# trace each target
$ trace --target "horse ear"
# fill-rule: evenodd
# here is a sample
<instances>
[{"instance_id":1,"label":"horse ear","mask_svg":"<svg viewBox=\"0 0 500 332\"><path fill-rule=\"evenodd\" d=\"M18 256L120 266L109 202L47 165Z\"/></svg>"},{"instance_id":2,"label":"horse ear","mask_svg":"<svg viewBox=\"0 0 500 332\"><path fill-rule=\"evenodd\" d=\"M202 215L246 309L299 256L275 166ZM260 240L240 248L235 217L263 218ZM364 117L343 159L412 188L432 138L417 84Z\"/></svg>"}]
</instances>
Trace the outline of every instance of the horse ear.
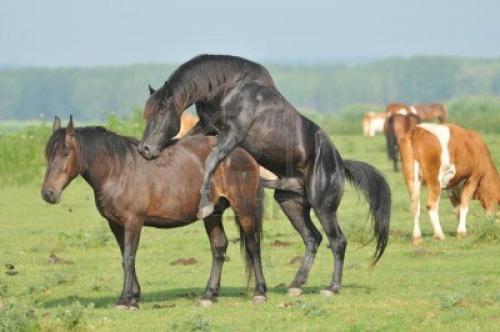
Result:
<instances>
[{"instance_id":1,"label":"horse ear","mask_svg":"<svg viewBox=\"0 0 500 332\"><path fill-rule=\"evenodd\" d=\"M151 85L148 85L149 89L150 95L154 94L156 91Z\"/></svg>"},{"instance_id":2,"label":"horse ear","mask_svg":"<svg viewBox=\"0 0 500 332\"><path fill-rule=\"evenodd\" d=\"M61 123L59 117L55 116L53 124L53 132L54 132L61 128Z\"/></svg>"},{"instance_id":3,"label":"horse ear","mask_svg":"<svg viewBox=\"0 0 500 332\"><path fill-rule=\"evenodd\" d=\"M73 122L73 118L71 114L70 117L70 119L66 129L66 135L69 136L75 136L76 133L75 130Z\"/></svg>"}]
</instances>

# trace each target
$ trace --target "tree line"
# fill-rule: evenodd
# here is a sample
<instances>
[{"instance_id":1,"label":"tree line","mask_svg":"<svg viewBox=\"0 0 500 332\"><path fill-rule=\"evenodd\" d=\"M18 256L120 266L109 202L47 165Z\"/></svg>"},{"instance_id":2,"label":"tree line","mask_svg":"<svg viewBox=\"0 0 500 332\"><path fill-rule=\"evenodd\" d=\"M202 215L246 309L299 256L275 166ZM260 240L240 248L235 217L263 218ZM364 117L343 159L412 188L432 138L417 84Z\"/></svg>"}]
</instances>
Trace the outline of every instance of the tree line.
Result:
<instances>
[{"instance_id":1,"label":"tree line","mask_svg":"<svg viewBox=\"0 0 500 332\"><path fill-rule=\"evenodd\" d=\"M372 105L376 108L394 101L410 103L451 100L467 96L500 96L500 59L475 59L455 57L427 56L417 56L408 58L389 58L356 65L338 64L292 65L266 64L282 94L297 107L305 111L312 110L317 114L337 113L357 109L354 105ZM177 66L173 64L138 64L140 65L66 68L18 68L0 70L0 120L48 119L57 114L64 116L71 114L82 120L103 120L111 115L126 116L133 108L142 107L148 95L148 83L158 88Z\"/></svg>"}]
</instances>

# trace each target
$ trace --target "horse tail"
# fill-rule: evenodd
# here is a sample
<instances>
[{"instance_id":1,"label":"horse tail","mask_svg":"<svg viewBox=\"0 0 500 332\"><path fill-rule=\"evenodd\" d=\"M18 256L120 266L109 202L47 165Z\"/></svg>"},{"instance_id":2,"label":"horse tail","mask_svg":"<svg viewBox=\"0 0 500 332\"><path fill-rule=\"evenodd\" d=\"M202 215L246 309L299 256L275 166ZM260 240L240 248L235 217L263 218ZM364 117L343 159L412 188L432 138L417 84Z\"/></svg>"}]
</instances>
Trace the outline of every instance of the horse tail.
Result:
<instances>
[{"instance_id":1,"label":"horse tail","mask_svg":"<svg viewBox=\"0 0 500 332\"><path fill-rule=\"evenodd\" d=\"M389 229L391 209L391 192L388 184L383 175L374 167L364 162L348 160L344 160L344 166L347 178L354 186L356 190L362 192L369 205L370 214L372 218L374 230L374 235L372 239L376 239L376 249L370 265L374 266L383 254L387 245L389 236Z\"/></svg>"}]
</instances>

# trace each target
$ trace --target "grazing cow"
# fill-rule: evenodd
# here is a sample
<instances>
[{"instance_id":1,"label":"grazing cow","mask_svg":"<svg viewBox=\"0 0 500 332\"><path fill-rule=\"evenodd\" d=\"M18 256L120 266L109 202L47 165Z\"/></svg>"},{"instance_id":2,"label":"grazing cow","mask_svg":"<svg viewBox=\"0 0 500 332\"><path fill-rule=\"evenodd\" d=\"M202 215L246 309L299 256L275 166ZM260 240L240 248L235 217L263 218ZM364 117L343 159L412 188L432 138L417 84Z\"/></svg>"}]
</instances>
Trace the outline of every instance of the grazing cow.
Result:
<instances>
[{"instance_id":1,"label":"grazing cow","mask_svg":"<svg viewBox=\"0 0 500 332\"><path fill-rule=\"evenodd\" d=\"M447 122L447 110L446 106L438 103L422 104L408 105L401 103L394 103L390 104L386 107L386 111L389 116L394 114L405 115L409 115L411 114L418 115L421 121L433 121L436 117L441 124Z\"/></svg>"},{"instance_id":2,"label":"grazing cow","mask_svg":"<svg viewBox=\"0 0 500 332\"><path fill-rule=\"evenodd\" d=\"M363 120L363 130L364 136L368 136L372 137L379 133L383 133L384 125L387 116L387 112L369 112L364 115Z\"/></svg>"},{"instance_id":3,"label":"grazing cow","mask_svg":"<svg viewBox=\"0 0 500 332\"><path fill-rule=\"evenodd\" d=\"M186 135L198 122L199 120L197 116L185 112L181 117L181 121L179 133L173 138L179 138Z\"/></svg>"},{"instance_id":4,"label":"grazing cow","mask_svg":"<svg viewBox=\"0 0 500 332\"><path fill-rule=\"evenodd\" d=\"M405 114L395 113L389 114L384 126L384 133L386 138L387 150L389 159L393 161L393 165L394 171L398 171L398 158L399 142L403 135L411 130L415 126L420 123L420 118L416 114L410 113Z\"/></svg>"},{"instance_id":5,"label":"grazing cow","mask_svg":"<svg viewBox=\"0 0 500 332\"><path fill-rule=\"evenodd\" d=\"M440 123L447 123L447 107L439 103L431 103L429 104L421 104L411 105L409 109L414 109L422 121L433 121L436 117Z\"/></svg>"},{"instance_id":6,"label":"grazing cow","mask_svg":"<svg viewBox=\"0 0 500 332\"><path fill-rule=\"evenodd\" d=\"M456 236L466 236L466 217L470 200L478 199L483 207L491 214L500 202L500 178L492 160L488 149L478 133L451 124L443 125L426 123L418 125L402 138L400 142L400 150L403 166L404 175L411 198L411 208L414 218L413 242L418 245L422 240L419 222L420 210L420 190L421 184L426 184L428 188L427 207L434 230L434 238L441 240L445 238L439 220L438 209L441 189L449 190L449 195L459 222Z\"/></svg>"}]
</instances>

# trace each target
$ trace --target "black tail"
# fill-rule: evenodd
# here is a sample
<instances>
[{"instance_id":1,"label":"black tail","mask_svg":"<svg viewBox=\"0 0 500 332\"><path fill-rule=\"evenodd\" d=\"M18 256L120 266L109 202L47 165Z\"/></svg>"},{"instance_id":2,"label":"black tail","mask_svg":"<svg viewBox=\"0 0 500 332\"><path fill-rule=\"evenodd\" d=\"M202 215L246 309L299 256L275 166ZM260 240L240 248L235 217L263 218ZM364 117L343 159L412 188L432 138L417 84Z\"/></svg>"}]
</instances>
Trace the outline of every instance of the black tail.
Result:
<instances>
[{"instance_id":1,"label":"black tail","mask_svg":"<svg viewBox=\"0 0 500 332\"><path fill-rule=\"evenodd\" d=\"M391 209L391 192L388 184L382 174L372 166L363 162L348 160L344 160L344 165L347 177L357 190L362 192L369 204L370 214L373 219L374 231L374 237L376 240L376 250L372 258L372 266L375 265L382 255L387 245L389 236L389 228Z\"/></svg>"},{"instance_id":2,"label":"black tail","mask_svg":"<svg viewBox=\"0 0 500 332\"><path fill-rule=\"evenodd\" d=\"M390 160L394 160L395 157L397 152L396 150L397 146L397 142L395 133L394 128L394 116L389 116L387 119L386 141L387 145L387 150L388 156Z\"/></svg>"},{"instance_id":3,"label":"black tail","mask_svg":"<svg viewBox=\"0 0 500 332\"><path fill-rule=\"evenodd\" d=\"M260 179L256 196L255 213L254 217L255 223L255 236L259 244L263 236L263 228L264 206L264 200L265 196L264 189L264 183L263 179ZM235 216L236 225L238 226L240 243L240 249L241 253L244 258L247 277L247 290L255 274L254 267L250 256L246 246L245 234L243 230L239 221L238 216Z\"/></svg>"}]
</instances>

